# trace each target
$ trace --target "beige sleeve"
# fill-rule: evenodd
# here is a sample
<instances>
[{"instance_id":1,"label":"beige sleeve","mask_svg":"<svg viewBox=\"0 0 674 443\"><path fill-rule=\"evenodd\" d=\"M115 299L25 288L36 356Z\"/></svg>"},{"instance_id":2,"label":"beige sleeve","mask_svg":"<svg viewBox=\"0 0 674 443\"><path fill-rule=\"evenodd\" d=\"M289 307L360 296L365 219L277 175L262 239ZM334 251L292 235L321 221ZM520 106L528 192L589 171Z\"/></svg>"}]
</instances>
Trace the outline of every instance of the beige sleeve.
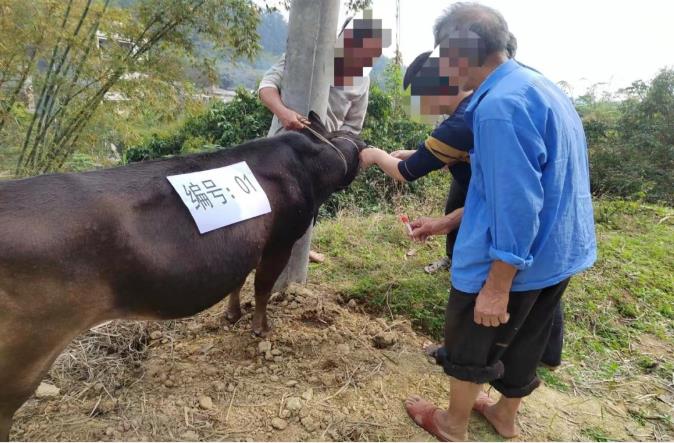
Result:
<instances>
[{"instance_id":1,"label":"beige sleeve","mask_svg":"<svg viewBox=\"0 0 674 443\"><path fill-rule=\"evenodd\" d=\"M365 85L363 85L363 92L357 99L352 102L344 119L344 123L340 129L348 131L359 135L363 128L363 125L367 110L369 95L369 76L363 78L367 79Z\"/></svg>"},{"instance_id":2,"label":"beige sleeve","mask_svg":"<svg viewBox=\"0 0 674 443\"><path fill-rule=\"evenodd\" d=\"M280 91L285 67L285 54L283 54L277 63L267 70L261 80L258 89L258 94L260 89L270 87L274 88Z\"/></svg>"}]
</instances>

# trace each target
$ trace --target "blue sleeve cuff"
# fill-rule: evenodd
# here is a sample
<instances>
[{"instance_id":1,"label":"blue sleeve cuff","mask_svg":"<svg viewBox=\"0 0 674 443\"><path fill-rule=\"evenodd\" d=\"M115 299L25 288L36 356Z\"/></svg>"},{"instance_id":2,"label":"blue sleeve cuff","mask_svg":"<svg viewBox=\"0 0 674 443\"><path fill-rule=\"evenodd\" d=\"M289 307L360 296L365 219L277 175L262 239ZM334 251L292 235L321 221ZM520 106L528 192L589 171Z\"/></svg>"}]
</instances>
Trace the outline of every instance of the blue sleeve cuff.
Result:
<instances>
[{"instance_id":1,"label":"blue sleeve cuff","mask_svg":"<svg viewBox=\"0 0 674 443\"><path fill-rule=\"evenodd\" d=\"M498 260L506 263L512 266L521 271L526 269L530 267L533 263L533 257L531 255L524 259L511 253L495 249L494 247L490 247L489 254L490 258L494 260Z\"/></svg>"}]
</instances>

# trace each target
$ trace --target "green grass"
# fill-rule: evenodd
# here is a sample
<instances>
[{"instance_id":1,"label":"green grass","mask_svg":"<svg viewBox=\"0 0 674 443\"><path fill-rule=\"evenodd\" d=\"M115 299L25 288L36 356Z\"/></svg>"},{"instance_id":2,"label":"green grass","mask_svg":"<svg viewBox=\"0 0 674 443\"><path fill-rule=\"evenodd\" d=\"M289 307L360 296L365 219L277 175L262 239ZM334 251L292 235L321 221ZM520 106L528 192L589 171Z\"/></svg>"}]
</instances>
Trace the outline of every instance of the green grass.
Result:
<instances>
[{"instance_id":1,"label":"green grass","mask_svg":"<svg viewBox=\"0 0 674 443\"><path fill-rule=\"evenodd\" d=\"M401 314L410 317L415 325L435 337L441 337L444 320L444 311L448 295L449 275L446 271L431 276L423 273L423 266L441 257L444 246L441 240L436 240L424 245L411 244L403 231L403 226L394 215L375 215L364 218L347 217L325 220L317 225L313 245L331 258L324 264L317 266L312 265L311 274L315 279L333 286L345 297L363 300L373 309L386 313Z\"/></svg>"},{"instance_id":2,"label":"green grass","mask_svg":"<svg viewBox=\"0 0 674 443\"><path fill-rule=\"evenodd\" d=\"M615 441L615 439L609 436L606 431L598 427L589 427L588 428L584 428L581 432L583 436L587 437L590 441L605 442L611 441Z\"/></svg>"},{"instance_id":3,"label":"green grass","mask_svg":"<svg viewBox=\"0 0 674 443\"><path fill-rule=\"evenodd\" d=\"M572 364L558 373L542 372L542 378L551 386L560 390L568 389L571 379L581 385L593 380L616 380L632 374L651 374L671 383L674 357L651 352L640 342L645 335L670 350L674 349L674 209L634 202L599 200L596 204L597 235L599 244L599 259L592 269L574 278L565 295L566 339L564 360ZM437 238L424 245L413 244L408 240L395 214L378 214L367 216L346 215L321 220L315 231L314 246L330 258L324 265L312 265L311 274L314 279L334 287L346 297L363 300L372 310L384 314L396 314L408 316L419 329L437 339L442 337L444 314L449 285L449 272L425 275L423 266L444 255L444 238ZM421 207L410 210L410 217L438 211ZM427 208L441 208L440 204L423 205ZM413 256L406 255L410 249L416 250Z\"/></svg>"}]
</instances>

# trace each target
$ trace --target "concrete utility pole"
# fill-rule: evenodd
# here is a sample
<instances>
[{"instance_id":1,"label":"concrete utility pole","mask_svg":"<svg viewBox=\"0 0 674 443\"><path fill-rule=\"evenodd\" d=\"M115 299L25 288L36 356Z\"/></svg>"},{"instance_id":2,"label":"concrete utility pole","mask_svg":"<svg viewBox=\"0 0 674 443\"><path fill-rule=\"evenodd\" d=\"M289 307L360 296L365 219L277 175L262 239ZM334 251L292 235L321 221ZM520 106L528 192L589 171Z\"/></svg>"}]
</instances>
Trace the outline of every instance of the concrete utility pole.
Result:
<instances>
[{"instance_id":1,"label":"concrete utility pole","mask_svg":"<svg viewBox=\"0 0 674 443\"><path fill-rule=\"evenodd\" d=\"M334 54L339 8L339 0L292 0L289 18L289 29L286 56L285 70L282 83L281 97L286 106L304 115L308 115L309 111L313 109L324 121L326 116L330 86L333 80ZM291 282L306 283L307 277L312 228L311 225L304 236L295 243L289 263L277 281L274 290L282 290Z\"/></svg>"}]
</instances>

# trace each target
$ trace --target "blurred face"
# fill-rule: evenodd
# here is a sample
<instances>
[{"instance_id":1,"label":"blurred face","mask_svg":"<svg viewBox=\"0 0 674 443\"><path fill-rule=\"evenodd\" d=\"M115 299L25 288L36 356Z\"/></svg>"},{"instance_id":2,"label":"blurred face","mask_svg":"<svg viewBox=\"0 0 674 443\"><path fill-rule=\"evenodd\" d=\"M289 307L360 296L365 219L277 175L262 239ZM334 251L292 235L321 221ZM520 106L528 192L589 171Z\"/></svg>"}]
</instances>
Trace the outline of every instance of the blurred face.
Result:
<instances>
[{"instance_id":1,"label":"blurred face","mask_svg":"<svg viewBox=\"0 0 674 443\"><path fill-rule=\"evenodd\" d=\"M413 115L430 116L448 115L453 113L463 99L469 95L468 91L461 90L459 83L460 77L457 72L454 76L454 70L449 70L440 57L429 56L423 63L411 79L411 102Z\"/></svg>"},{"instance_id":2,"label":"blurred face","mask_svg":"<svg viewBox=\"0 0 674 443\"><path fill-rule=\"evenodd\" d=\"M439 70L440 75L448 78L449 85L456 86L463 91L475 90L479 85L479 81L481 70L481 65L484 58L484 50L477 35L469 31L463 31L443 40L440 45Z\"/></svg>"},{"instance_id":3,"label":"blurred face","mask_svg":"<svg viewBox=\"0 0 674 443\"><path fill-rule=\"evenodd\" d=\"M357 84L364 74L364 69L372 67L377 58L381 56L383 48L391 44L391 29L382 29L382 20L372 19L370 11L369 18L353 20L353 28L345 29L338 39L335 50L334 69L334 85L338 87L351 86Z\"/></svg>"},{"instance_id":4,"label":"blurred face","mask_svg":"<svg viewBox=\"0 0 674 443\"><path fill-rule=\"evenodd\" d=\"M469 95L471 91L459 91L457 95L427 96L419 96L419 114L427 116L452 115L462 100Z\"/></svg>"}]
</instances>

